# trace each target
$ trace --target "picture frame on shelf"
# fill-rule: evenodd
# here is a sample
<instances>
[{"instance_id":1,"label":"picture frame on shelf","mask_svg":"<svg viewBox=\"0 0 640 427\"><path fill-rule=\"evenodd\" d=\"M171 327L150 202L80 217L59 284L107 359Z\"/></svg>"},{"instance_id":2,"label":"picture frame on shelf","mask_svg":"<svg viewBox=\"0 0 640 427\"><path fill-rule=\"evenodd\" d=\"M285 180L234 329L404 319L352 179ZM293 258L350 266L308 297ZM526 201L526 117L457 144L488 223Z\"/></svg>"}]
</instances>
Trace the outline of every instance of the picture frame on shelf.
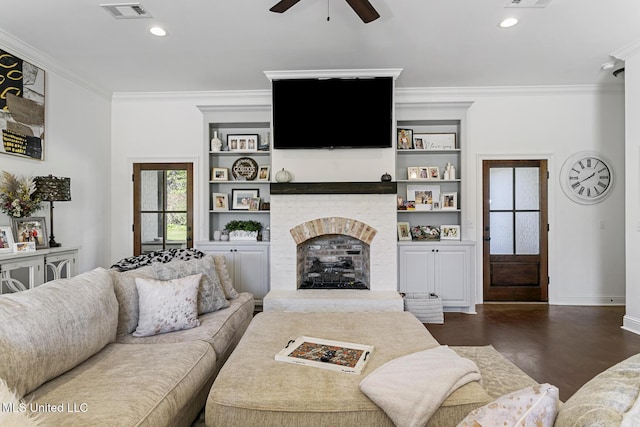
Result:
<instances>
[{"instance_id":1,"label":"picture frame on shelf","mask_svg":"<svg viewBox=\"0 0 640 427\"><path fill-rule=\"evenodd\" d=\"M424 141L421 137L417 136L415 137L414 138L414 149L417 150L424 150Z\"/></svg>"},{"instance_id":2,"label":"picture frame on shelf","mask_svg":"<svg viewBox=\"0 0 640 427\"><path fill-rule=\"evenodd\" d=\"M419 134L415 134L413 138L421 138L424 146L424 150L451 150L456 149L456 133L421 133Z\"/></svg>"},{"instance_id":3,"label":"picture frame on shelf","mask_svg":"<svg viewBox=\"0 0 640 427\"><path fill-rule=\"evenodd\" d=\"M253 152L258 151L259 139L259 134L228 134L227 137L227 144L229 151L249 152Z\"/></svg>"},{"instance_id":4,"label":"picture frame on shelf","mask_svg":"<svg viewBox=\"0 0 640 427\"><path fill-rule=\"evenodd\" d=\"M399 150L414 149L413 140L413 129L399 128L397 130L397 149Z\"/></svg>"},{"instance_id":5,"label":"picture frame on shelf","mask_svg":"<svg viewBox=\"0 0 640 427\"><path fill-rule=\"evenodd\" d=\"M457 192L443 192L442 194L441 209L442 210L457 210Z\"/></svg>"},{"instance_id":6,"label":"picture frame on shelf","mask_svg":"<svg viewBox=\"0 0 640 427\"><path fill-rule=\"evenodd\" d=\"M260 210L261 200L261 198L259 197L254 197L256 198L251 198L249 202L249 211L256 211Z\"/></svg>"},{"instance_id":7,"label":"picture frame on shelf","mask_svg":"<svg viewBox=\"0 0 640 427\"><path fill-rule=\"evenodd\" d=\"M211 181L228 181L228 168L213 167L211 173Z\"/></svg>"},{"instance_id":8,"label":"picture frame on shelf","mask_svg":"<svg viewBox=\"0 0 640 427\"><path fill-rule=\"evenodd\" d=\"M10 226L0 226L0 253L13 252L14 248L13 249L14 241L12 231Z\"/></svg>"},{"instance_id":9,"label":"picture frame on shelf","mask_svg":"<svg viewBox=\"0 0 640 427\"><path fill-rule=\"evenodd\" d=\"M440 201L434 200L433 203L432 210L440 210L441 206L440 205Z\"/></svg>"},{"instance_id":10,"label":"picture frame on shelf","mask_svg":"<svg viewBox=\"0 0 640 427\"><path fill-rule=\"evenodd\" d=\"M19 242L13 244L13 252L19 253L28 252L34 252L37 250L35 242Z\"/></svg>"},{"instance_id":11,"label":"picture frame on shelf","mask_svg":"<svg viewBox=\"0 0 640 427\"><path fill-rule=\"evenodd\" d=\"M259 189L232 189L231 197L232 201L232 210L250 210L251 200L255 198L259 198Z\"/></svg>"},{"instance_id":12,"label":"picture frame on shelf","mask_svg":"<svg viewBox=\"0 0 640 427\"><path fill-rule=\"evenodd\" d=\"M440 240L440 228L436 226L432 225L419 225L411 227L411 235L414 240L425 240L436 241Z\"/></svg>"},{"instance_id":13,"label":"picture frame on shelf","mask_svg":"<svg viewBox=\"0 0 640 427\"><path fill-rule=\"evenodd\" d=\"M428 168L429 172L429 179L435 180L439 180L440 179L440 175L439 168L434 166L431 166Z\"/></svg>"},{"instance_id":14,"label":"picture frame on shelf","mask_svg":"<svg viewBox=\"0 0 640 427\"><path fill-rule=\"evenodd\" d=\"M404 201L404 197L401 195L397 195L397 210L406 210L405 202Z\"/></svg>"},{"instance_id":15,"label":"picture frame on shelf","mask_svg":"<svg viewBox=\"0 0 640 427\"><path fill-rule=\"evenodd\" d=\"M14 241L16 243L34 242L37 249L44 249L49 248L49 238L47 232L45 218L43 217L24 217L22 218L12 218L12 226Z\"/></svg>"},{"instance_id":16,"label":"picture frame on shelf","mask_svg":"<svg viewBox=\"0 0 640 427\"><path fill-rule=\"evenodd\" d=\"M213 210L216 211L227 211L229 210L228 199L228 194L224 193L212 193L212 198Z\"/></svg>"},{"instance_id":17,"label":"picture frame on shelf","mask_svg":"<svg viewBox=\"0 0 640 427\"><path fill-rule=\"evenodd\" d=\"M461 240L461 234L460 225L441 225L441 229L440 240Z\"/></svg>"},{"instance_id":18,"label":"picture frame on shelf","mask_svg":"<svg viewBox=\"0 0 640 427\"><path fill-rule=\"evenodd\" d=\"M407 185L407 201L414 201L415 210L432 210L434 201L440 200L440 185Z\"/></svg>"},{"instance_id":19,"label":"picture frame on shelf","mask_svg":"<svg viewBox=\"0 0 640 427\"><path fill-rule=\"evenodd\" d=\"M257 177L257 181L269 181L270 179L270 166L264 165L266 166L259 166L258 171Z\"/></svg>"},{"instance_id":20,"label":"picture frame on shelf","mask_svg":"<svg viewBox=\"0 0 640 427\"><path fill-rule=\"evenodd\" d=\"M408 167L407 170L407 174L408 180L418 180L420 176L420 171L419 167Z\"/></svg>"},{"instance_id":21,"label":"picture frame on shelf","mask_svg":"<svg viewBox=\"0 0 640 427\"><path fill-rule=\"evenodd\" d=\"M399 241L411 241L412 239L411 233L410 230L410 224L407 222L398 222L397 224L398 238Z\"/></svg>"}]
</instances>

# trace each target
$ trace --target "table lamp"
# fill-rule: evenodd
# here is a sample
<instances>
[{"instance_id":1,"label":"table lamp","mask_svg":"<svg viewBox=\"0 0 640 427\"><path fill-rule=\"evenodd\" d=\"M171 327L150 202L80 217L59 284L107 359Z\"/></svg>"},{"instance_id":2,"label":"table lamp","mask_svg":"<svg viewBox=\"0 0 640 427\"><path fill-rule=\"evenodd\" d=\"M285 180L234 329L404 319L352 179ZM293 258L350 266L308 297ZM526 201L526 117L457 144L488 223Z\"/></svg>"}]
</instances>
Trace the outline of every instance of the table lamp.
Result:
<instances>
[{"instance_id":1,"label":"table lamp","mask_svg":"<svg viewBox=\"0 0 640 427\"><path fill-rule=\"evenodd\" d=\"M70 178L60 178L49 175L47 176L39 176L34 178L36 189L36 193L41 200L50 202L50 232L49 247L58 247L62 245L56 242L55 240L53 228L53 201L71 201L70 186Z\"/></svg>"}]
</instances>

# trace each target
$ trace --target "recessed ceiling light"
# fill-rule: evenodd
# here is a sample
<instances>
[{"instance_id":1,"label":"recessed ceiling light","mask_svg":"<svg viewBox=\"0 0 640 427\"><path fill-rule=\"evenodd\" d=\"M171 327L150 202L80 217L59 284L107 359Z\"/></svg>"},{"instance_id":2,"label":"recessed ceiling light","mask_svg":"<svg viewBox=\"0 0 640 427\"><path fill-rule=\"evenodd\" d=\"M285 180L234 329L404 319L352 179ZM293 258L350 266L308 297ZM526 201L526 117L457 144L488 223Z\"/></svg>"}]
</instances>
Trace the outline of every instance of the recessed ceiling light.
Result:
<instances>
[{"instance_id":1,"label":"recessed ceiling light","mask_svg":"<svg viewBox=\"0 0 640 427\"><path fill-rule=\"evenodd\" d=\"M160 37L166 36L167 34L166 29L165 31L162 27L156 26L149 28L149 32L154 35Z\"/></svg>"},{"instance_id":2,"label":"recessed ceiling light","mask_svg":"<svg viewBox=\"0 0 640 427\"><path fill-rule=\"evenodd\" d=\"M503 20L499 25L502 28L507 28L512 27L518 23L518 19L516 18L511 17Z\"/></svg>"}]
</instances>

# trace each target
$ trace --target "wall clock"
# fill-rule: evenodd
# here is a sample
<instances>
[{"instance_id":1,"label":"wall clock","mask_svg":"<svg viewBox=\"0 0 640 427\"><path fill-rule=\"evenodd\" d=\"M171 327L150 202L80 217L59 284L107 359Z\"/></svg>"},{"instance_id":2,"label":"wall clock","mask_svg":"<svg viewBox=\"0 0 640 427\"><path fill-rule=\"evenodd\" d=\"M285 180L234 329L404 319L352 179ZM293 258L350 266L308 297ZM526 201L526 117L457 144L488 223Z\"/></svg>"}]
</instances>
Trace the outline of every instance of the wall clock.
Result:
<instances>
[{"instance_id":1,"label":"wall clock","mask_svg":"<svg viewBox=\"0 0 640 427\"><path fill-rule=\"evenodd\" d=\"M560 178L561 187L566 195L575 202L582 204L594 204L603 200L611 193L614 183L614 173L612 165L610 161L600 153L588 151L576 153L567 159L562 167Z\"/></svg>"}]
</instances>

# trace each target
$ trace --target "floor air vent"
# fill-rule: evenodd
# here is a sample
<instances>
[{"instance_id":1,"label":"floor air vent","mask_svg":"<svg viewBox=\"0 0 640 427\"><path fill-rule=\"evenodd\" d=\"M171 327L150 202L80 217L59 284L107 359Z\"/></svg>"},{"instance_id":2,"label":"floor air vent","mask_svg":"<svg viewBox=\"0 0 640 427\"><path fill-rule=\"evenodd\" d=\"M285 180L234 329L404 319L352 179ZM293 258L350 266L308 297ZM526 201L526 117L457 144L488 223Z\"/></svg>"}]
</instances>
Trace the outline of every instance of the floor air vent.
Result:
<instances>
[{"instance_id":1,"label":"floor air vent","mask_svg":"<svg viewBox=\"0 0 640 427\"><path fill-rule=\"evenodd\" d=\"M152 17L140 3L119 3L117 4L101 4L100 6L112 15L115 19L133 19L150 18Z\"/></svg>"}]
</instances>

